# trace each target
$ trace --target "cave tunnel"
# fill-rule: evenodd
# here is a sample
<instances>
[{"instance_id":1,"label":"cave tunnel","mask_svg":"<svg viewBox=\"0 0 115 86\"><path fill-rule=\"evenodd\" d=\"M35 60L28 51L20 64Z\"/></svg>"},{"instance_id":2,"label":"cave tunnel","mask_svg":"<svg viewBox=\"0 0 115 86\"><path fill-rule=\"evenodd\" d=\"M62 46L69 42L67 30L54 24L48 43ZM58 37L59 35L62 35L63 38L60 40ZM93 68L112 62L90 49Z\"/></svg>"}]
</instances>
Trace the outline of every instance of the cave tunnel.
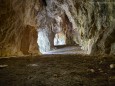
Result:
<instances>
[{"instance_id":1,"label":"cave tunnel","mask_svg":"<svg viewBox=\"0 0 115 86\"><path fill-rule=\"evenodd\" d=\"M55 35L53 37L49 37L47 33L47 30L45 29L38 32L38 37L37 41L39 48L39 49L42 54L48 54L46 55L51 54L78 54L76 53L81 54L77 52L79 52L83 53L85 51L81 50L80 46L79 46L74 42L73 44L73 40L68 38L67 40L66 34L63 33L65 32L60 31L62 32L55 33ZM52 36L52 34L50 35Z\"/></svg>"},{"instance_id":2,"label":"cave tunnel","mask_svg":"<svg viewBox=\"0 0 115 86\"><path fill-rule=\"evenodd\" d=\"M0 86L115 86L115 1L113 0L54 0L0 0Z\"/></svg>"},{"instance_id":3,"label":"cave tunnel","mask_svg":"<svg viewBox=\"0 0 115 86\"><path fill-rule=\"evenodd\" d=\"M54 19L51 21L48 19L50 24L51 23L52 23L52 26L51 27L47 25L43 28L40 28L38 31L38 37L37 41L39 48L40 52L43 54L48 54L46 55L51 54L79 54L84 52L85 55L85 53L81 48L75 41L74 39L74 35L78 34L76 33L77 32L73 30L73 28L72 24L69 20L66 14L65 13L59 16L56 16L55 19Z\"/></svg>"}]
</instances>

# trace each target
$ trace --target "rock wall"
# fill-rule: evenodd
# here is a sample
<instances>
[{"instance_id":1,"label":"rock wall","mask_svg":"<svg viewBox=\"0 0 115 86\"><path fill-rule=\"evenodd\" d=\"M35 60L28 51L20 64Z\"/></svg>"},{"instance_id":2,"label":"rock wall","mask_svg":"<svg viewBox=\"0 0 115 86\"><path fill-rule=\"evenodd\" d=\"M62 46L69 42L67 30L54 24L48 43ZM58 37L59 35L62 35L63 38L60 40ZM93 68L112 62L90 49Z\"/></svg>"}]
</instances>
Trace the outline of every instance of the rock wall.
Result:
<instances>
[{"instance_id":1,"label":"rock wall","mask_svg":"<svg viewBox=\"0 0 115 86\"><path fill-rule=\"evenodd\" d=\"M114 26L115 20L115 1L113 0L61 0L6 0L0 0L0 56L7 56L16 55L18 56L23 55L27 55L30 53L39 54L38 49L37 40L37 36L39 32L44 33L41 35L45 34L47 40L45 40L46 47L44 47L45 51L53 49L54 45L54 40L55 34L59 32L63 32L66 35L67 39L67 44L71 44L75 43L80 45L83 50L87 51L87 54L100 55L110 54L115 55L115 24ZM44 40L39 41L44 43ZM38 47L41 47L40 43Z\"/></svg>"},{"instance_id":2,"label":"rock wall","mask_svg":"<svg viewBox=\"0 0 115 86\"><path fill-rule=\"evenodd\" d=\"M38 12L41 8L43 6L40 6L40 1L38 0L0 0L0 56L17 56L26 55L30 53L34 53L38 54L39 52L38 53L37 36L37 29L36 31L37 25L37 20L36 20Z\"/></svg>"},{"instance_id":3,"label":"rock wall","mask_svg":"<svg viewBox=\"0 0 115 86\"><path fill-rule=\"evenodd\" d=\"M54 40L55 34L53 30L53 24L55 23L53 18L52 18L49 16L48 16L46 8L46 4L44 5L43 3L43 8L38 14L37 22L38 21L39 22L38 26L39 24L38 31L38 43L40 51L41 52L43 53L44 52L52 50L54 47Z\"/></svg>"},{"instance_id":4,"label":"rock wall","mask_svg":"<svg viewBox=\"0 0 115 86\"><path fill-rule=\"evenodd\" d=\"M66 32L66 35L71 36L69 35L73 35L67 39L69 40L69 38L72 38L73 40L74 41L81 46L83 50L87 51L87 54L100 55L111 54L115 54L114 46L115 40L115 24L114 26L115 20L115 1L113 0L102 0L104 1L96 0L79 0L81 1L75 0L46 0L47 5L46 8L47 16L48 16L53 19L56 20L56 24L53 22L52 21L53 27L53 31L54 29L56 33L57 30L60 30ZM66 20L62 17L65 15L67 15ZM67 29L68 31L70 27L71 28L69 32L67 33ZM61 22L60 22L58 18L62 19L61 20ZM55 29L55 25L57 28L59 29ZM69 20L68 22L67 24L67 19ZM62 27L61 25L62 23Z\"/></svg>"}]
</instances>

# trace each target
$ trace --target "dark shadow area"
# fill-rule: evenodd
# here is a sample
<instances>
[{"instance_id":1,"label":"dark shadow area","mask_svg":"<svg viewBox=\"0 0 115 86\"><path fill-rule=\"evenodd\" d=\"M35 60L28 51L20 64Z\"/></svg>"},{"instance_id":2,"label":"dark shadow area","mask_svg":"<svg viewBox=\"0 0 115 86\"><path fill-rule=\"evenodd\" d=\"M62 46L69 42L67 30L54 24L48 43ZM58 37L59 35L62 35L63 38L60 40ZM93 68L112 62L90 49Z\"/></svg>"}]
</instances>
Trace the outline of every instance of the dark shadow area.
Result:
<instances>
[{"instance_id":1,"label":"dark shadow area","mask_svg":"<svg viewBox=\"0 0 115 86\"><path fill-rule=\"evenodd\" d=\"M110 54L111 48L111 44L115 42L115 28L109 35L106 39L105 46L106 48L105 53Z\"/></svg>"},{"instance_id":2,"label":"dark shadow area","mask_svg":"<svg viewBox=\"0 0 115 86\"><path fill-rule=\"evenodd\" d=\"M16 58L4 59L0 59L0 65L9 65L6 67L0 67L0 86L114 86L115 84L115 79L114 74L115 76L115 71L114 69L110 69L109 66L110 64L114 64L115 63L115 59L111 57L103 57L105 58L100 57L76 55L47 55L49 56L43 55L45 56L34 57Z\"/></svg>"},{"instance_id":3,"label":"dark shadow area","mask_svg":"<svg viewBox=\"0 0 115 86\"><path fill-rule=\"evenodd\" d=\"M73 47L74 46L79 47L79 45L78 44L74 44L72 45L57 45L53 46L57 49L59 49L69 47Z\"/></svg>"},{"instance_id":4,"label":"dark shadow area","mask_svg":"<svg viewBox=\"0 0 115 86\"><path fill-rule=\"evenodd\" d=\"M47 6L47 4L46 0L42 0L44 6Z\"/></svg>"}]
</instances>

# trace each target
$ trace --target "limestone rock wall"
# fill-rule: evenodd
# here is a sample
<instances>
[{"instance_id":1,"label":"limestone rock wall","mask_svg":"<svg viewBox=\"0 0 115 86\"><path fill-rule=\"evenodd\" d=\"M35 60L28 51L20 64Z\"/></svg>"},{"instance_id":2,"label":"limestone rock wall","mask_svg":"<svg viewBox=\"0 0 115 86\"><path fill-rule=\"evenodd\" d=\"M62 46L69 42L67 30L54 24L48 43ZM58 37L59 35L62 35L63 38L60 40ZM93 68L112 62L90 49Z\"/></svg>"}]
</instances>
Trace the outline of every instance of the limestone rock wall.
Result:
<instances>
[{"instance_id":1,"label":"limestone rock wall","mask_svg":"<svg viewBox=\"0 0 115 86\"><path fill-rule=\"evenodd\" d=\"M11 56L15 55L17 56L26 55L33 52L30 51L36 52L36 54L40 52L38 52L37 39L37 29L36 31L37 26L37 22L36 20L38 12L41 8L43 6L40 6L40 1L38 0L0 0L0 56Z\"/></svg>"},{"instance_id":2,"label":"limestone rock wall","mask_svg":"<svg viewBox=\"0 0 115 86\"><path fill-rule=\"evenodd\" d=\"M37 28L38 30L38 43L40 52L44 53L45 52L52 50L54 47L54 40L55 34L53 30L53 25L55 22L55 20L49 16L48 16L47 12L46 5L43 4L43 8L38 14L37 22L38 20L39 24L38 23L39 27Z\"/></svg>"},{"instance_id":3,"label":"limestone rock wall","mask_svg":"<svg viewBox=\"0 0 115 86\"><path fill-rule=\"evenodd\" d=\"M102 0L104 1L96 0L65 0L46 0L46 4L47 4L46 8L47 16L48 16L58 21L57 22L55 25L53 22L52 23L54 24L53 29L53 30L57 31L58 30L54 27L56 26L58 29L59 30L63 30L66 32L67 32L69 26L70 27L72 32L71 33L65 33L68 35L72 35L72 37L71 37L75 42L81 46L83 50L87 51L87 54L99 55L108 54L115 54L114 46L115 40L115 24L114 26L115 20L115 1L113 0ZM66 21L68 18L69 22L69 23L66 22L62 16L62 15L66 15L67 16ZM66 24L65 27L61 26L60 23L63 25L64 23ZM61 22L60 22L58 18L61 18ZM70 25L70 26L67 25L71 24Z\"/></svg>"},{"instance_id":4,"label":"limestone rock wall","mask_svg":"<svg viewBox=\"0 0 115 86\"><path fill-rule=\"evenodd\" d=\"M86 1L74 2L74 6L73 9L74 9L75 6L75 10L73 10L72 9L73 17L74 21L76 24L75 28L76 30L79 34L79 39L81 40L77 41L82 47L82 49L86 50L88 54L98 55L99 54L103 55L104 54L113 54L110 52L114 50L111 50L112 44L115 43L115 24L114 26L115 20L115 8L114 10L115 6L115 1L109 0L99 1L101 0L88 0Z\"/></svg>"},{"instance_id":5,"label":"limestone rock wall","mask_svg":"<svg viewBox=\"0 0 115 86\"><path fill-rule=\"evenodd\" d=\"M65 15L65 11L61 8L60 4L64 5L63 4L62 2L61 4L59 0L44 0L44 3L43 8L38 14L38 22L40 22L38 29L39 29L38 33L38 37L39 35L42 36L37 38L39 38L38 41L39 47L42 52L48 51L53 49L54 47L54 38L56 34L62 33L67 37L66 44L70 45L70 44L74 43L72 37L73 39L72 28L72 24L69 20L66 14ZM40 33L42 33L42 35L39 34Z\"/></svg>"},{"instance_id":6,"label":"limestone rock wall","mask_svg":"<svg viewBox=\"0 0 115 86\"><path fill-rule=\"evenodd\" d=\"M75 43L80 45L83 50L87 51L87 54L91 54L96 55L115 54L115 1L113 0L6 0L0 0L0 56L7 56L16 55L18 56L23 55L27 55L30 53L39 54L38 49L37 40L37 36L39 32L40 32L44 33L41 35L45 34L47 40L45 40L46 47L44 47L45 51L53 49L54 42L54 38L56 33L62 32L66 35L68 44L73 44L75 41ZM39 41L44 43L44 40Z\"/></svg>"}]
</instances>

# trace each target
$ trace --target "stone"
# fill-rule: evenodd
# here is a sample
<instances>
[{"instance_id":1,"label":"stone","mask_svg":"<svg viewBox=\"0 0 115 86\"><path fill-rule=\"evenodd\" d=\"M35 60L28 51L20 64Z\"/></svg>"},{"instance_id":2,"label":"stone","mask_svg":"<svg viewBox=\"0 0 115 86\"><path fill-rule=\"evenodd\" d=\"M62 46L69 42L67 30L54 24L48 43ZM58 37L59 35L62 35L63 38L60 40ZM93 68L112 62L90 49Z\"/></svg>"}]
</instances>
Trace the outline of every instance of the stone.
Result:
<instances>
[{"instance_id":1,"label":"stone","mask_svg":"<svg viewBox=\"0 0 115 86\"><path fill-rule=\"evenodd\" d=\"M110 64L110 69L114 69L115 68L115 64Z\"/></svg>"},{"instance_id":2,"label":"stone","mask_svg":"<svg viewBox=\"0 0 115 86\"><path fill-rule=\"evenodd\" d=\"M103 71L100 67L99 70L98 68L99 72L103 73Z\"/></svg>"},{"instance_id":3,"label":"stone","mask_svg":"<svg viewBox=\"0 0 115 86\"><path fill-rule=\"evenodd\" d=\"M90 70L93 74L95 71L94 69L90 69Z\"/></svg>"},{"instance_id":4,"label":"stone","mask_svg":"<svg viewBox=\"0 0 115 86\"><path fill-rule=\"evenodd\" d=\"M9 65L0 65L0 68L4 68L8 66Z\"/></svg>"},{"instance_id":5,"label":"stone","mask_svg":"<svg viewBox=\"0 0 115 86\"><path fill-rule=\"evenodd\" d=\"M26 66L36 67L39 65L36 64L30 64Z\"/></svg>"}]
</instances>

